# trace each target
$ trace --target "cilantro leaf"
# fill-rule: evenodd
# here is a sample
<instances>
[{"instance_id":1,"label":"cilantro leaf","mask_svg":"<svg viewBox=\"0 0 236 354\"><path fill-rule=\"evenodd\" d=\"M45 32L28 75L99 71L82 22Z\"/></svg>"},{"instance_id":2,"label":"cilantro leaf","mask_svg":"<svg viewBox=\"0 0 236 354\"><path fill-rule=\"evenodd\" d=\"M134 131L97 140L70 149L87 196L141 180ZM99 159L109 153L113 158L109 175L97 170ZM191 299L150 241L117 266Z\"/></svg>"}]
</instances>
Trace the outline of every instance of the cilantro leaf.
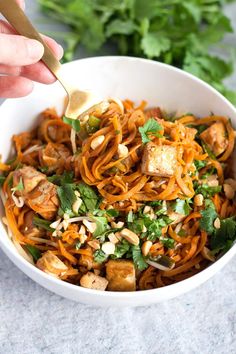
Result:
<instances>
[{"instance_id":1,"label":"cilantro leaf","mask_svg":"<svg viewBox=\"0 0 236 354\"><path fill-rule=\"evenodd\" d=\"M106 217L98 216L92 216L92 218L96 224L96 229L93 233L93 236L96 237L101 235L107 230L108 222L107 218Z\"/></svg>"},{"instance_id":2,"label":"cilantro leaf","mask_svg":"<svg viewBox=\"0 0 236 354\"><path fill-rule=\"evenodd\" d=\"M189 202L188 200L180 199L179 198L173 203L172 207L175 212L184 215L189 215L190 212L192 208L190 207Z\"/></svg>"},{"instance_id":3,"label":"cilantro leaf","mask_svg":"<svg viewBox=\"0 0 236 354\"><path fill-rule=\"evenodd\" d=\"M108 257L108 255L107 255L100 249L98 250L96 250L93 255L94 259L95 262L98 263L102 263L106 261Z\"/></svg>"},{"instance_id":4,"label":"cilantro leaf","mask_svg":"<svg viewBox=\"0 0 236 354\"><path fill-rule=\"evenodd\" d=\"M138 245L136 246L132 246L132 257L136 268L140 270L140 271L145 270L148 266L148 265L145 260L145 259L142 254L140 247Z\"/></svg>"},{"instance_id":5,"label":"cilantro leaf","mask_svg":"<svg viewBox=\"0 0 236 354\"><path fill-rule=\"evenodd\" d=\"M202 216L200 220L200 228L204 230L210 235L211 235L214 233L215 229L213 225L214 221L218 216L217 211L216 213L215 207L213 203L210 199L206 199L205 202L205 209L200 212Z\"/></svg>"},{"instance_id":6,"label":"cilantro leaf","mask_svg":"<svg viewBox=\"0 0 236 354\"><path fill-rule=\"evenodd\" d=\"M119 34L129 35L133 33L135 31L136 27L133 21L131 20L126 20L116 19L109 23L106 30L106 35L108 38L116 34L116 35Z\"/></svg>"},{"instance_id":7,"label":"cilantro leaf","mask_svg":"<svg viewBox=\"0 0 236 354\"><path fill-rule=\"evenodd\" d=\"M118 217L119 215L119 211L115 209L109 209L105 211L106 215L112 217Z\"/></svg>"},{"instance_id":8,"label":"cilantro leaf","mask_svg":"<svg viewBox=\"0 0 236 354\"><path fill-rule=\"evenodd\" d=\"M173 249L175 244L175 243L174 239L166 237L160 237L160 240L162 244L166 247L170 249Z\"/></svg>"},{"instance_id":9,"label":"cilantro leaf","mask_svg":"<svg viewBox=\"0 0 236 354\"><path fill-rule=\"evenodd\" d=\"M158 132L162 130L163 130L163 128L154 118L150 118L144 125L145 126L141 127L138 128L141 135L142 141L143 143L147 143L151 140L149 136L150 135L161 137L161 136Z\"/></svg>"},{"instance_id":10,"label":"cilantro leaf","mask_svg":"<svg viewBox=\"0 0 236 354\"><path fill-rule=\"evenodd\" d=\"M121 258L130 250L130 246L131 247L129 242L125 240L122 240L120 243L116 244L115 249L115 254L110 257L114 259Z\"/></svg>"},{"instance_id":11,"label":"cilantro leaf","mask_svg":"<svg viewBox=\"0 0 236 354\"><path fill-rule=\"evenodd\" d=\"M76 189L78 189L82 200L87 211L93 211L98 208L100 203L100 199L93 188L86 184L82 182L80 182L80 183L76 185Z\"/></svg>"},{"instance_id":12,"label":"cilantro leaf","mask_svg":"<svg viewBox=\"0 0 236 354\"><path fill-rule=\"evenodd\" d=\"M135 233L138 234L142 233L142 232L144 225L144 219L142 218L135 218L132 222L128 222L128 228Z\"/></svg>"},{"instance_id":13,"label":"cilantro leaf","mask_svg":"<svg viewBox=\"0 0 236 354\"><path fill-rule=\"evenodd\" d=\"M208 154L211 159L216 160L216 157L207 144L202 140L201 139L201 144L203 148L204 151Z\"/></svg>"},{"instance_id":14,"label":"cilantro leaf","mask_svg":"<svg viewBox=\"0 0 236 354\"><path fill-rule=\"evenodd\" d=\"M38 259L41 258L41 251L37 248L34 246L30 245L26 245L24 246L29 253L30 253L33 258L33 259L36 263Z\"/></svg>"},{"instance_id":15,"label":"cilantro leaf","mask_svg":"<svg viewBox=\"0 0 236 354\"><path fill-rule=\"evenodd\" d=\"M75 245L75 249L78 250L79 250L82 244L80 241L76 241L74 247Z\"/></svg>"},{"instance_id":16,"label":"cilantro leaf","mask_svg":"<svg viewBox=\"0 0 236 354\"><path fill-rule=\"evenodd\" d=\"M51 221L45 220L36 216L34 216L33 220L33 224L37 227L42 228L48 231L53 232L54 230L54 229L50 227Z\"/></svg>"},{"instance_id":17,"label":"cilantro leaf","mask_svg":"<svg viewBox=\"0 0 236 354\"><path fill-rule=\"evenodd\" d=\"M204 198L209 198L207 197L213 196L217 193L221 192L222 188L222 186L210 186L207 184L199 184L195 190L195 193L198 194L202 194Z\"/></svg>"},{"instance_id":18,"label":"cilantro leaf","mask_svg":"<svg viewBox=\"0 0 236 354\"><path fill-rule=\"evenodd\" d=\"M60 206L63 213L66 213L70 215L73 215L72 208L73 203L76 201L76 196L74 192L74 185L72 184L64 184L64 185L57 187L57 192L60 202Z\"/></svg>"},{"instance_id":19,"label":"cilantro leaf","mask_svg":"<svg viewBox=\"0 0 236 354\"><path fill-rule=\"evenodd\" d=\"M161 53L166 51L170 49L171 43L171 42L167 36L161 36L160 33L156 32L150 32L143 36L142 40L141 41L141 47L143 50L146 56L149 58L159 57Z\"/></svg>"},{"instance_id":20,"label":"cilantro leaf","mask_svg":"<svg viewBox=\"0 0 236 354\"><path fill-rule=\"evenodd\" d=\"M20 191L24 190L24 186L23 181L21 176L20 179L19 183L15 187L10 190L13 192Z\"/></svg>"},{"instance_id":21,"label":"cilantro leaf","mask_svg":"<svg viewBox=\"0 0 236 354\"><path fill-rule=\"evenodd\" d=\"M194 164L197 170L199 170L203 168L207 165L207 161L203 160L196 160L195 159Z\"/></svg>"},{"instance_id":22,"label":"cilantro leaf","mask_svg":"<svg viewBox=\"0 0 236 354\"><path fill-rule=\"evenodd\" d=\"M77 119L72 119L65 116L64 115L62 119L63 121L63 122L69 125L78 133L80 130L80 121Z\"/></svg>"},{"instance_id":23,"label":"cilantro leaf","mask_svg":"<svg viewBox=\"0 0 236 354\"><path fill-rule=\"evenodd\" d=\"M71 170L70 172L66 171L61 175L57 175L57 174L47 177L48 181L59 186L61 186L65 184L72 184L73 182L74 173Z\"/></svg>"},{"instance_id":24,"label":"cilantro leaf","mask_svg":"<svg viewBox=\"0 0 236 354\"><path fill-rule=\"evenodd\" d=\"M145 217L144 222L145 226L147 229L147 240L154 241L162 236L162 229L166 226L172 222L172 220L167 216L164 215L154 220L149 219L151 218Z\"/></svg>"},{"instance_id":25,"label":"cilantro leaf","mask_svg":"<svg viewBox=\"0 0 236 354\"><path fill-rule=\"evenodd\" d=\"M159 61L179 67L199 77L212 85L235 103L236 99L236 93L225 86L224 79L233 72L234 59L229 44L224 43L224 56L212 55L213 51L218 54L218 49L224 36L233 31L230 20L223 12L223 7L227 0L190 0L186 1L178 0L163 1L159 0L127 0L123 1L117 0L66 0L39 0L42 9L46 15L69 27L69 31L65 33L57 32L58 38L63 40L67 46L64 59L71 60L75 54L78 45L82 45L89 51L95 51L99 54L103 45L108 42L112 42L119 53L134 56L153 58Z\"/></svg>"},{"instance_id":26,"label":"cilantro leaf","mask_svg":"<svg viewBox=\"0 0 236 354\"><path fill-rule=\"evenodd\" d=\"M234 215L233 217L227 218L223 220L221 220L221 224L220 228L215 231L211 237L210 242L210 246L213 252L216 253L220 251L221 250L226 251L231 247L233 243L236 239L236 219Z\"/></svg>"},{"instance_id":27,"label":"cilantro leaf","mask_svg":"<svg viewBox=\"0 0 236 354\"><path fill-rule=\"evenodd\" d=\"M132 209L131 212L130 210L127 216L127 222L133 223L132 222L134 221L134 217Z\"/></svg>"}]
</instances>

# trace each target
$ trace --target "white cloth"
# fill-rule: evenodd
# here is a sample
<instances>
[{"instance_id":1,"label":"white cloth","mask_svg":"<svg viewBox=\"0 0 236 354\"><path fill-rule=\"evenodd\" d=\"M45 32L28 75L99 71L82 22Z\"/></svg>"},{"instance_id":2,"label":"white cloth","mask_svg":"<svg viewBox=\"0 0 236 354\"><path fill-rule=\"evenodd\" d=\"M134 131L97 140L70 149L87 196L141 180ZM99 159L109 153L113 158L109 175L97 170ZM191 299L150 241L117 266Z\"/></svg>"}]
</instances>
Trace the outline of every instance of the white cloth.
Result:
<instances>
[{"instance_id":1,"label":"white cloth","mask_svg":"<svg viewBox=\"0 0 236 354\"><path fill-rule=\"evenodd\" d=\"M0 250L0 354L78 354L158 354L232 354L236 352L236 257L231 261L222 271L206 283L194 290L178 298L154 306L122 309L112 308L107 309L91 307L70 301L53 294L36 284L15 267L7 257Z\"/></svg>"}]
</instances>

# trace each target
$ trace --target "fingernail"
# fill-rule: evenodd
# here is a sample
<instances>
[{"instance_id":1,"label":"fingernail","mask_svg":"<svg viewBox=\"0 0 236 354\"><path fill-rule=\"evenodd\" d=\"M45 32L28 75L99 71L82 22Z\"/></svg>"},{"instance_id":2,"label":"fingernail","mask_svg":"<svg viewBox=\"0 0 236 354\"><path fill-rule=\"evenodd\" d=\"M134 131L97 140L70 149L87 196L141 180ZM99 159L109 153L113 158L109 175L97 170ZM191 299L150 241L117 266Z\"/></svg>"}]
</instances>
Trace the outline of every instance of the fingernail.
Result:
<instances>
[{"instance_id":1,"label":"fingernail","mask_svg":"<svg viewBox=\"0 0 236 354\"><path fill-rule=\"evenodd\" d=\"M58 43L59 53L59 58L63 58L62 57L64 53L64 51L63 47L59 44Z\"/></svg>"},{"instance_id":2,"label":"fingernail","mask_svg":"<svg viewBox=\"0 0 236 354\"><path fill-rule=\"evenodd\" d=\"M44 52L44 48L42 44L38 41L33 39L27 39L27 45L28 53L29 57L33 60L40 60L42 57Z\"/></svg>"},{"instance_id":3,"label":"fingernail","mask_svg":"<svg viewBox=\"0 0 236 354\"><path fill-rule=\"evenodd\" d=\"M21 10L25 10L25 4L24 0L20 0L19 5L20 3L20 7L23 9Z\"/></svg>"}]
</instances>

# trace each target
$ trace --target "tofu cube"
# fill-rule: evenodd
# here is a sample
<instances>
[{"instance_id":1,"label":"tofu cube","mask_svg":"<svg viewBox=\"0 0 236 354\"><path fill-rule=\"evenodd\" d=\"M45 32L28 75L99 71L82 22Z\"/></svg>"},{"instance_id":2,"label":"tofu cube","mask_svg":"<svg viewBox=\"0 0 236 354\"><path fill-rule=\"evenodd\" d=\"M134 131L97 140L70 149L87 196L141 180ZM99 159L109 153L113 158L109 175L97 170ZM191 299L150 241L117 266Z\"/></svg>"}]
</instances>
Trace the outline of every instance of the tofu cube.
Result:
<instances>
[{"instance_id":1,"label":"tofu cube","mask_svg":"<svg viewBox=\"0 0 236 354\"><path fill-rule=\"evenodd\" d=\"M224 124L221 122L216 122L209 127L200 134L200 138L207 144L212 152L217 156L223 153L224 152L228 145L228 141Z\"/></svg>"},{"instance_id":2,"label":"tofu cube","mask_svg":"<svg viewBox=\"0 0 236 354\"><path fill-rule=\"evenodd\" d=\"M81 277L80 281L80 285L83 287L91 289L100 290L104 291L106 288L108 284L108 282L106 278L99 276L91 272L88 272Z\"/></svg>"},{"instance_id":3,"label":"tofu cube","mask_svg":"<svg viewBox=\"0 0 236 354\"><path fill-rule=\"evenodd\" d=\"M169 177L174 175L176 169L177 163L177 152L176 148L172 146L166 145L159 146L151 142L145 146L143 153L141 169L144 174L154 176Z\"/></svg>"},{"instance_id":4,"label":"tofu cube","mask_svg":"<svg viewBox=\"0 0 236 354\"><path fill-rule=\"evenodd\" d=\"M109 260L106 265L106 277L109 283L108 284L108 290L113 291L135 291L136 289L136 283L135 270L133 262L128 260Z\"/></svg>"}]
</instances>

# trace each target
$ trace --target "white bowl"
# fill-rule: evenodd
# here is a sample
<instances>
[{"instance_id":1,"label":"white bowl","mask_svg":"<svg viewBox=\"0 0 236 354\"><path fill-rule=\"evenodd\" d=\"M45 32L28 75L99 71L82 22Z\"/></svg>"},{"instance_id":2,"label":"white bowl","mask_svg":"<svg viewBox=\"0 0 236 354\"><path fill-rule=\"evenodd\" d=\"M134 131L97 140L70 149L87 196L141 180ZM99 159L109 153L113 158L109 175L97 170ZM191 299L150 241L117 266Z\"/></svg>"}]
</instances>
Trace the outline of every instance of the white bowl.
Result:
<instances>
[{"instance_id":1,"label":"white bowl","mask_svg":"<svg viewBox=\"0 0 236 354\"><path fill-rule=\"evenodd\" d=\"M225 98L214 89L202 81L191 75L173 67L156 62L142 59L125 57L99 57L75 61L65 65L64 69L70 78L82 88L90 88L100 93L106 97L110 96L129 99L139 102L144 99L148 101L149 106L159 105L167 111L190 112L199 116L204 116L213 112L219 115L229 116L236 126L236 110ZM4 226L0 223L0 244L2 249L13 262L18 267L31 278L44 287L60 295L73 300L93 305L104 306L133 306L148 305L166 300L177 296L196 287L211 277L225 265L233 256L236 252L235 244L222 258L201 272L184 281L158 289L134 292L105 292L87 289L58 280L44 273L29 263L18 254L6 232ZM65 93L57 82L53 86L36 85L33 93L28 98L8 100L0 107L1 127L0 152L3 154L3 158L7 158L10 151L12 135L32 128L37 123L36 116L46 108L54 106L60 111ZM1 205L0 214L5 215Z\"/></svg>"}]
</instances>

